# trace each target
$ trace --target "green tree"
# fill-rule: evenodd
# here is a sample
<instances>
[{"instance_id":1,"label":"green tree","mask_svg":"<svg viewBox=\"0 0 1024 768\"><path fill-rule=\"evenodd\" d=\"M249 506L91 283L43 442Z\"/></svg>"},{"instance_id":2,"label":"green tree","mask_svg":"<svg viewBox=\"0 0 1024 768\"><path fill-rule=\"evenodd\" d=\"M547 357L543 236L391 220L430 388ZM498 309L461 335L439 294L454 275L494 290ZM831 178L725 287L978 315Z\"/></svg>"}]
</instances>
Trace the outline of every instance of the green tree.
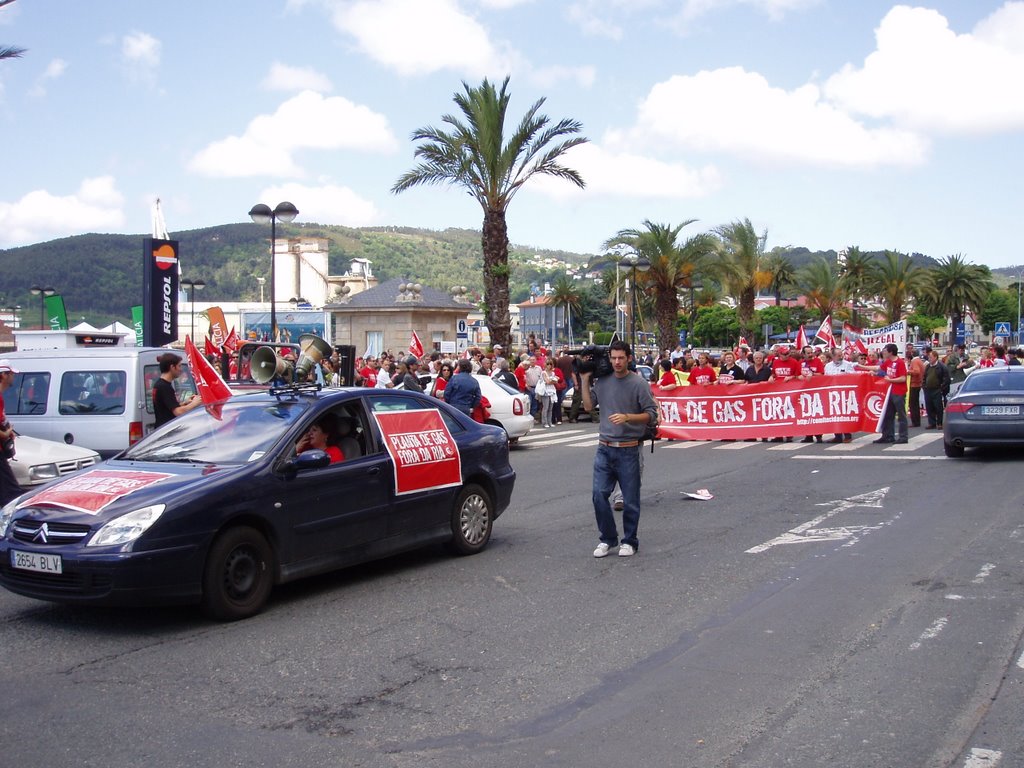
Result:
<instances>
[{"instance_id":1,"label":"green tree","mask_svg":"<svg viewBox=\"0 0 1024 768\"><path fill-rule=\"evenodd\" d=\"M923 292L927 282L927 272L912 261L911 257L893 251L885 250L885 258L873 265L870 282L870 290L880 299L882 312L889 324L900 320L915 296Z\"/></svg>"},{"instance_id":2,"label":"green tree","mask_svg":"<svg viewBox=\"0 0 1024 768\"><path fill-rule=\"evenodd\" d=\"M820 315L818 319L823 320L845 305L848 297L846 288L834 266L824 258L819 256L798 273L797 284L807 298L807 302L817 310Z\"/></svg>"},{"instance_id":3,"label":"green tree","mask_svg":"<svg viewBox=\"0 0 1024 768\"><path fill-rule=\"evenodd\" d=\"M695 343L705 346L731 346L733 341L738 337L740 331L737 310L720 304L714 306L698 308L694 331Z\"/></svg>"},{"instance_id":4,"label":"green tree","mask_svg":"<svg viewBox=\"0 0 1024 768\"><path fill-rule=\"evenodd\" d=\"M858 307L869 298L873 263L872 259L861 251L858 246L852 246L848 248L840 270L840 275L847 293L852 302L852 321L855 326L859 326Z\"/></svg>"},{"instance_id":5,"label":"green tree","mask_svg":"<svg viewBox=\"0 0 1024 768\"><path fill-rule=\"evenodd\" d=\"M983 308L977 318L982 327L983 334L992 334L997 322L1011 322L1011 326L1017 311L1017 297L1016 292L995 289L991 291L985 300Z\"/></svg>"},{"instance_id":6,"label":"green tree","mask_svg":"<svg viewBox=\"0 0 1024 768\"><path fill-rule=\"evenodd\" d=\"M797 287L797 272L790 261L785 255L782 248L776 246L767 258L764 269L770 274L770 281L769 288L774 296L776 306L780 306L782 297Z\"/></svg>"},{"instance_id":7,"label":"green tree","mask_svg":"<svg viewBox=\"0 0 1024 768\"><path fill-rule=\"evenodd\" d=\"M758 291L770 284L771 276L764 268L763 261L767 231L758 236L748 218L715 228L715 232L720 239L719 252L722 260L716 265L717 275L727 293L738 303L739 333L748 338L751 334L755 299Z\"/></svg>"},{"instance_id":8,"label":"green tree","mask_svg":"<svg viewBox=\"0 0 1024 768\"><path fill-rule=\"evenodd\" d=\"M538 111L546 100L542 97L529 109L509 136L504 133L510 95L507 91L509 80L507 76L498 91L486 77L480 86L472 87L463 81L463 92L454 93L453 99L462 117L448 114L440 118L451 130L428 126L413 131L413 142L423 142L414 150L421 163L400 177L391 192L399 193L418 185L450 185L462 187L477 200L484 212L482 237L483 267L486 318L492 340L507 347L510 343L509 280L507 209L515 195L535 175L545 175L566 180L581 188L586 185L578 172L562 164L561 159L568 150L588 141L580 133L583 127L577 120L563 119L554 124Z\"/></svg>"},{"instance_id":9,"label":"green tree","mask_svg":"<svg viewBox=\"0 0 1024 768\"><path fill-rule=\"evenodd\" d=\"M0 60L20 57L25 53L25 49L13 46L0 45ZM14 0L0 0L0 9L14 2Z\"/></svg>"},{"instance_id":10,"label":"green tree","mask_svg":"<svg viewBox=\"0 0 1024 768\"><path fill-rule=\"evenodd\" d=\"M657 224L645 219L641 228L621 230L605 243L605 248L613 248L617 245L628 245L651 264L647 271L637 273L637 289L652 302L657 327L657 342L659 349L672 348L676 343L680 303L678 291L693 288L709 256L715 250L715 239L709 234L698 234L679 243L679 234L683 228L697 220L690 219L677 225Z\"/></svg>"},{"instance_id":11,"label":"green tree","mask_svg":"<svg viewBox=\"0 0 1024 768\"><path fill-rule=\"evenodd\" d=\"M928 280L922 291L924 302L931 311L949 318L951 334L955 337L956 330L968 310L978 316L985 307L986 301L995 287L988 268L967 263L960 253L940 260L938 266L927 273Z\"/></svg>"},{"instance_id":12,"label":"green tree","mask_svg":"<svg viewBox=\"0 0 1024 768\"><path fill-rule=\"evenodd\" d=\"M566 342L573 343L572 322L572 309L579 311L581 304L581 296L573 281L563 274L556 279L552 288L552 292L549 296L549 301L553 306L561 308L563 312L564 325L567 335Z\"/></svg>"}]
</instances>

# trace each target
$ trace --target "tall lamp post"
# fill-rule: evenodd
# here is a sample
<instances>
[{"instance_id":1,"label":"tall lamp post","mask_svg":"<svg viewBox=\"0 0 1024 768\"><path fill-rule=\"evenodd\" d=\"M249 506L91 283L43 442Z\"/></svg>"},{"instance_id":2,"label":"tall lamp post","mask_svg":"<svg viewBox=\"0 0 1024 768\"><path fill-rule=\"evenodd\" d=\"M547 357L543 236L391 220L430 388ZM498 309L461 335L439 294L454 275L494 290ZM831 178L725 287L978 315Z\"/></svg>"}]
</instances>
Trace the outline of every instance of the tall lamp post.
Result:
<instances>
[{"instance_id":1,"label":"tall lamp post","mask_svg":"<svg viewBox=\"0 0 1024 768\"><path fill-rule=\"evenodd\" d=\"M639 304L636 287L636 275L637 271L644 272L648 271L651 265L649 261L635 252L624 257L623 261L632 267L631 286L631 331L630 335L634 358L638 357L637 352L637 344L636 315L638 310Z\"/></svg>"},{"instance_id":2,"label":"tall lamp post","mask_svg":"<svg viewBox=\"0 0 1024 768\"><path fill-rule=\"evenodd\" d=\"M1021 270L1018 274L1018 299L1017 345L1024 344L1024 335L1021 330L1021 281L1024 276L1024 270Z\"/></svg>"},{"instance_id":3,"label":"tall lamp post","mask_svg":"<svg viewBox=\"0 0 1024 768\"><path fill-rule=\"evenodd\" d=\"M194 322L194 303L195 291L205 289L205 282L201 281L185 280L181 280L181 286L189 291L191 337L194 343L195 339Z\"/></svg>"},{"instance_id":4,"label":"tall lamp post","mask_svg":"<svg viewBox=\"0 0 1024 768\"><path fill-rule=\"evenodd\" d=\"M30 293L33 295L39 295L41 304L40 313L40 330L46 330L45 315L45 298L55 294L56 290L51 287L45 287L34 286L30 288Z\"/></svg>"},{"instance_id":5,"label":"tall lamp post","mask_svg":"<svg viewBox=\"0 0 1024 768\"><path fill-rule=\"evenodd\" d=\"M300 211L291 203L286 201L280 203L272 210L268 205L260 203L253 206L249 213L250 219L259 224L271 223L271 242L270 247L271 259L270 286L271 296L270 301L271 342L277 342L277 331L275 301L275 261L276 239L276 224L278 220L287 223L293 221Z\"/></svg>"}]
</instances>

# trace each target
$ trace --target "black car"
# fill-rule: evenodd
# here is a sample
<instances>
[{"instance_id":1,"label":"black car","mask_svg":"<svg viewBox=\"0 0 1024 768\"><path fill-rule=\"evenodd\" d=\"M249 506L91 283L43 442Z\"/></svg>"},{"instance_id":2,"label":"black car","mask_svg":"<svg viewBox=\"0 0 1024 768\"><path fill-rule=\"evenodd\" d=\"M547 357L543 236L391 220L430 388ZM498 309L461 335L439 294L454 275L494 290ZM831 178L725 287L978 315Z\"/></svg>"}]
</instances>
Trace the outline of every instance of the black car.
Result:
<instances>
[{"instance_id":1,"label":"black car","mask_svg":"<svg viewBox=\"0 0 1024 768\"><path fill-rule=\"evenodd\" d=\"M965 447L993 445L1024 445L1024 366L1004 366L976 370L969 374L954 397L950 398L945 409L943 421L945 455L951 457L963 456Z\"/></svg>"},{"instance_id":2,"label":"black car","mask_svg":"<svg viewBox=\"0 0 1024 768\"><path fill-rule=\"evenodd\" d=\"M17 594L45 600L111 605L198 602L212 618L236 620L261 611L274 585L436 542L446 542L459 554L479 553L489 541L494 521L508 507L516 476L508 461L508 441L502 428L479 424L445 404L418 393L360 388L323 390L313 387L294 387L232 398L221 406L186 413L107 462L25 494L0 510L0 584ZM336 450L297 450L297 442L325 415L337 428Z\"/></svg>"}]
</instances>

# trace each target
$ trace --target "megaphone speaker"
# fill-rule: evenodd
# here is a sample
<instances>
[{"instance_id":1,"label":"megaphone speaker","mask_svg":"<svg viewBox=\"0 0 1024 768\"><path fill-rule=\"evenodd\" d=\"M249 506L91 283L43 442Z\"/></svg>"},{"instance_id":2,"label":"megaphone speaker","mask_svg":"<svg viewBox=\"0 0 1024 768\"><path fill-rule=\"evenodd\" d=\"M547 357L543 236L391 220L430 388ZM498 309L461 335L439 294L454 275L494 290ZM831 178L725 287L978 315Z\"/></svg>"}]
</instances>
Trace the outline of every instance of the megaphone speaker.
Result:
<instances>
[{"instance_id":1,"label":"megaphone speaker","mask_svg":"<svg viewBox=\"0 0 1024 768\"><path fill-rule=\"evenodd\" d=\"M260 384L268 384L277 377L287 380L291 380L291 367L287 360L277 355L273 347L260 347L252 355L250 363L250 369L253 380Z\"/></svg>"},{"instance_id":2,"label":"megaphone speaker","mask_svg":"<svg viewBox=\"0 0 1024 768\"><path fill-rule=\"evenodd\" d=\"M300 381L304 381L313 367L326 357L330 357L332 350L329 344L321 338L313 334L303 334L298 339L301 355L296 367L296 378Z\"/></svg>"}]
</instances>

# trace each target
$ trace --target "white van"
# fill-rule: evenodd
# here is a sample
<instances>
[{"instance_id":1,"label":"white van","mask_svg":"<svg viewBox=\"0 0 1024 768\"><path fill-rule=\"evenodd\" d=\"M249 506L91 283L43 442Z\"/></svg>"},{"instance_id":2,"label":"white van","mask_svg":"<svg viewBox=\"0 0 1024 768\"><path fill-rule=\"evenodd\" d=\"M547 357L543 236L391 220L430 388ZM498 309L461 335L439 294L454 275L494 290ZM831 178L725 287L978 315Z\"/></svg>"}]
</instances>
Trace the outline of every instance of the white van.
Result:
<instances>
[{"instance_id":1,"label":"white van","mask_svg":"<svg viewBox=\"0 0 1024 768\"><path fill-rule=\"evenodd\" d=\"M152 385L160 375L158 358L169 349L140 347L94 347L85 349L35 350L8 353L3 356L19 371L11 385L4 393L4 405L7 418L19 434L77 445L97 451L105 459L128 447L153 430L155 418L152 400ZM186 363L181 377L173 383L180 400L196 394L196 386Z\"/></svg>"}]
</instances>

